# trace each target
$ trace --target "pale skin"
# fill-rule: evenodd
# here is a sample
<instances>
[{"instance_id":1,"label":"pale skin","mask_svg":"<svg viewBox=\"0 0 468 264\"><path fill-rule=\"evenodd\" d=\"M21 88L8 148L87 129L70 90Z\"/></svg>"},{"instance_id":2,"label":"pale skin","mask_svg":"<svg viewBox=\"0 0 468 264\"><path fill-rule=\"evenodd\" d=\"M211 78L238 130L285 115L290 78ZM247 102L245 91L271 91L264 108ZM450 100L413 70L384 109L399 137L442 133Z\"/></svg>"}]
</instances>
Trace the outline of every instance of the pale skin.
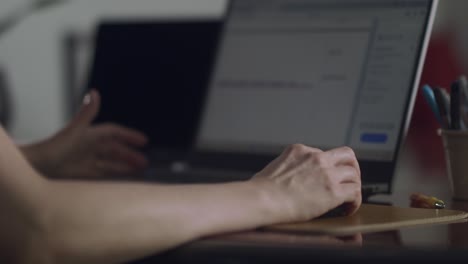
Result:
<instances>
[{"instance_id":1,"label":"pale skin","mask_svg":"<svg viewBox=\"0 0 468 264\"><path fill-rule=\"evenodd\" d=\"M73 178L100 177L116 174L128 174L145 167L147 160L135 149L146 144L146 138L137 132L112 125L98 127L89 125L99 109L99 95L94 91L77 117L63 130L51 138L37 144L17 147L0 127L0 263L120 263L164 251L196 239L215 234L252 229L271 224L295 221L304 221L317 217L342 204L346 206L350 215L361 205L361 190L360 169L353 151L347 147L324 151L299 144L291 145L273 161L247 181L217 184L177 185L167 185L124 182L93 182L81 180L61 180L56 178Z\"/></svg>"}]
</instances>

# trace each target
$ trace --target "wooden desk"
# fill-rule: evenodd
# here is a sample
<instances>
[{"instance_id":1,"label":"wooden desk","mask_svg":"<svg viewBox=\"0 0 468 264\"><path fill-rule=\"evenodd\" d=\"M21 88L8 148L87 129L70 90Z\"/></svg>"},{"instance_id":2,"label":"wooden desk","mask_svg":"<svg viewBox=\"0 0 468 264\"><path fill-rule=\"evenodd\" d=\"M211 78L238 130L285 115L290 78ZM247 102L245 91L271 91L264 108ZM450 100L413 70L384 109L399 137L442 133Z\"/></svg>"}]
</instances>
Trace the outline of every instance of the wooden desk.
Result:
<instances>
[{"instance_id":1,"label":"wooden desk","mask_svg":"<svg viewBox=\"0 0 468 264\"><path fill-rule=\"evenodd\" d=\"M340 238L334 237L275 233L262 231L251 231L232 234L226 234L208 238L193 242L162 255L152 258L140 263L155 263L159 261L182 263L190 262L195 263L203 262L226 263L295 263L299 262L316 263L328 262L359 263L394 263L410 261L424 261L448 263L468 263L468 222L454 224L404 228L395 231L357 235L353 237ZM402 207L409 207L409 195L414 192L419 192L439 197L447 203L448 208L468 211L468 202L457 202L451 200L450 191L444 164L431 164L431 166L423 166L416 160L417 156L410 147L405 147L401 156L394 183L392 195L381 195L372 197L370 201L388 203Z\"/></svg>"}]
</instances>

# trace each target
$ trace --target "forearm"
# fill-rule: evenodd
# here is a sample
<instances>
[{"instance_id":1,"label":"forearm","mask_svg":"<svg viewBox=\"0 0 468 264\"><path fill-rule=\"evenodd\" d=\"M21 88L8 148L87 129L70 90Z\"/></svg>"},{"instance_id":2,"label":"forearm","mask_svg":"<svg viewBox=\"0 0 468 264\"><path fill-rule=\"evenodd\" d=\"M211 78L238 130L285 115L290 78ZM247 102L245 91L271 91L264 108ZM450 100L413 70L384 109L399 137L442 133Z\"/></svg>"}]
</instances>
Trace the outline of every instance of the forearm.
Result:
<instances>
[{"instance_id":1,"label":"forearm","mask_svg":"<svg viewBox=\"0 0 468 264\"><path fill-rule=\"evenodd\" d=\"M47 208L48 213L48 243L52 246L54 257L61 263L113 263L133 259L165 250L197 238L218 233L253 228L278 221L277 205L271 204L269 194L263 193L251 182L244 182L214 185L163 186L146 184L77 183L55 182L50 185Z\"/></svg>"},{"instance_id":2,"label":"forearm","mask_svg":"<svg viewBox=\"0 0 468 264\"><path fill-rule=\"evenodd\" d=\"M0 228L0 262L13 263L118 263L163 251L197 238L217 233L247 229L278 221L277 212L278 205L271 203L271 195L263 188L257 188L258 183L246 182L212 185L182 185L176 186L148 184L99 182L79 182L47 180L32 169L0 128L0 145L3 151L0 160ZM37 156L33 155L28 157L34 160Z\"/></svg>"},{"instance_id":3,"label":"forearm","mask_svg":"<svg viewBox=\"0 0 468 264\"><path fill-rule=\"evenodd\" d=\"M254 228L258 226L279 221L280 206L272 203L272 196L265 186L257 189L257 183L245 182L211 185L166 185L106 182L79 182L46 180L29 167L17 152L11 148L12 155L2 157L11 159L2 160L0 168L19 168L15 170L1 170L0 175L2 180L0 198L0 210L5 213L0 219L0 250L0 262L6 259L6 263L29 263L33 260L37 263L118 263L160 252L200 237L218 233ZM12 256L6 256L5 252L10 252Z\"/></svg>"},{"instance_id":4,"label":"forearm","mask_svg":"<svg viewBox=\"0 0 468 264\"><path fill-rule=\"evenodd\" d=\"M263 187L257 188L258 183L246 182L212 185L165 185L98 182L75 182L46 180L46 187L41 198L35 205L36 214L33 218L40 231L33 236L33 241L43 241L32 245L31 255L41 253L59 263L114 263L137 258L162 251L200 237L218 233L253 228L278 221L277 213L279 206L271 203L271 194ZM36 169L45 175L52 176L48 172L51 166L48 162L47 151L43 151L47 141L34 144L20 146L21 152ZM38 174L33 178L40 178Z\"/></svg>"}]
</instances>

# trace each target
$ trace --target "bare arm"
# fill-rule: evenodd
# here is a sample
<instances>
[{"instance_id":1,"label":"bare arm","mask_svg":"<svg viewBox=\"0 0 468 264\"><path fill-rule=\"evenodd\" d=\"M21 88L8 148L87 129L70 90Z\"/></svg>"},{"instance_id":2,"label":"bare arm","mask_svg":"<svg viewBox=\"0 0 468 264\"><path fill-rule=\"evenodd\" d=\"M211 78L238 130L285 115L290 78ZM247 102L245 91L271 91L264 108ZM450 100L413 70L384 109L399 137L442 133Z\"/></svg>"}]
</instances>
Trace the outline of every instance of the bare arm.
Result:
<instances>
[{"instance_id":1,"label":"bare arm","mask_svg":"<svg viewBox=\"0 0 468 264\"><path fill-rule=\"evenodd\" d=\"M274 223L305 220L318 216L343 203L350 203L353 212L360 204L360 179L354 156L349 149L341 149L334 152L325 152L300 145L292 146L250 181L215 185L184 185L174 186L124 183L99 183L52 181L45 179L32 169L4 132L0 129L0 215L0 252L12 252L11 256L0 256L1 262L44 263L117 263L163 251L197 238L217 233L248 229Z\"/></svg>"},{"instance_id":2,"label":"bare arm","mask_svg":"<svg viewBox=\"0 0 468 264\"><path fill-rule=\"evenodd\" d=\"M203 236L224 232L254 228L264 224L275 222L274 209L268 207L268 202L254 185L245 182L239 183L212 185L176 186L113 184L94 185L86 184L56 184L54 195L49 199L55 201L52 207L54 211L52 217L56 223L51 227L57 237L52 240L61 243L65 240L69 245L56 245L62 252L55 252L60 259L72 259L82 263L105 263L132 259L159 252Z\"/></svg>"},{"instance_id":3,"label":"bare arm","mask_svg":"<svg viewBox=\"0 0 468 264\"><path fill-rule=\"evenodd\" d=\"M219 185L175 186L152 185L121 183L96 183L48 181L38 175L27 163L2 131L0 137L2 153L0 158L1 218L0 230L2 242L2 252L21 252L35 259L40 255L46 263L114 263L140 257L167 249L199 237L220 232L252 228L271 221L274 217L261 197L261 193L254 185L245 182ZM22 238L11 245L9 239ZM3 250L6 246L11 247L9 251Z\"/></svg>"}]
</instances>

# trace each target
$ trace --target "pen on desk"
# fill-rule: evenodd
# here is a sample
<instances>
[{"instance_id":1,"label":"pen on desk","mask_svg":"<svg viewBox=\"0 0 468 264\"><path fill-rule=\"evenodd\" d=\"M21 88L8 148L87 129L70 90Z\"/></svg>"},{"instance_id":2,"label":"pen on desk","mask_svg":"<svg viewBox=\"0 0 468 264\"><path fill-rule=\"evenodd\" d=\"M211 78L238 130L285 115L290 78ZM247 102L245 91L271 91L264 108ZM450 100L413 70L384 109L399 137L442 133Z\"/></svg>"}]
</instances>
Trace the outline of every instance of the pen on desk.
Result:
<instances>
[{"instance_id":1,"label":"pen on desk","mask_svg":"<svg viewBox=\"0 0 468 264\"><path fill-rule=\"evenodd\" d=\"M438 106L439 112L441 119L441 125L443 129L449 129L450 127L449 106L449 99L446 92L443 88L439 87L435 87L433 90L436 102Z\"/></svg>"},{"instance_id":2,"label":"pen on desk","mask_svg":"<svg viewBox=\"0 0 468 264\"><path fill-rule=\"evenodd\" d=\"M460 113L461 103L460 105L461 99L461 91L460 84L458 80L457 80L452 83L452 84L450 88L450 121L451 119L450 125L450 129L455 130L460 130L461 126L460 125L461 117Z\"/></svg>"},{"instance_id":3,"label":"pen on desk","mask_svg":"<svg viewBox=\"0 0 468 264\"><path fill-rule=\"evenodd\" d=\"M415 193L410 196L411 203L411 207L419 208L438 209L444 209L445 207L445 202L435 197L431 196L424 195L419 193Z\"/></svg>"},{"instance_id":4,"label":"pen on desk","mask_svg":"<svg viewBox=\"0 0 468 264\"><path fill-rule=\"evenodd\" d=\"M438 106L435 98L433 89L428 85L424 85L422 88L422 92L424 97L426 101L429 105L438 122L442 125L441 117L440 114Z\"/></svg>"}]
</instances>

